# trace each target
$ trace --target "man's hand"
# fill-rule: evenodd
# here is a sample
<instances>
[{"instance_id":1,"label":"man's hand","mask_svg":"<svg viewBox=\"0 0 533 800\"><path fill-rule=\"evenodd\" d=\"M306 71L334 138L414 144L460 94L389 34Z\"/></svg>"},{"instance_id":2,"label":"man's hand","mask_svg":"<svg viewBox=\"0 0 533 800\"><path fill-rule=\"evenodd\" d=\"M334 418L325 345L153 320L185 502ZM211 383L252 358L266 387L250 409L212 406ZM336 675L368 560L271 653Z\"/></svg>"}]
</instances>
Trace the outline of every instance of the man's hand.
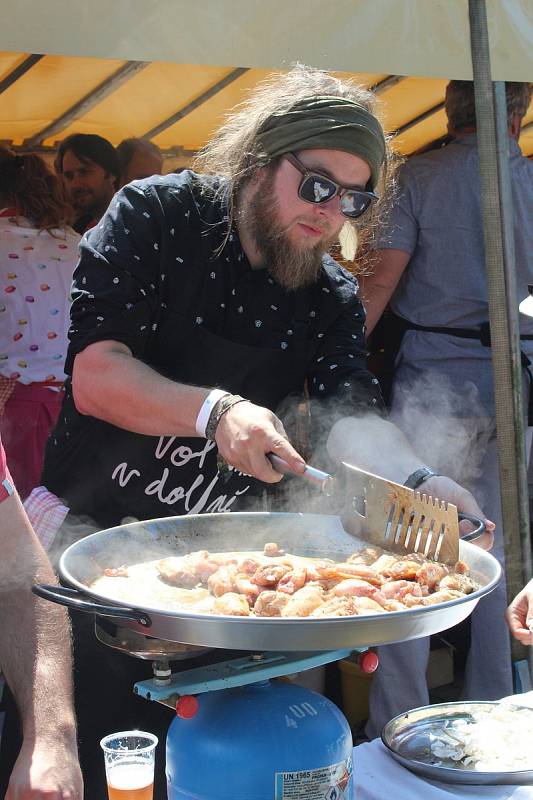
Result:
<instances>
[{"instance_id":1,"label":"man's hand","mask_svg":"<svg viewBox=\"0 0 533 800\"><path fill-rule=\"evenodd\" d=\"M507 623L513 636L524 645L533 645L533 637L531 628L533 628L533 579L519 593L511 603L508 608L505 615Z\"/></svg>"},{"instance_id":2,"label":"man's hand","mask_svg":"<svg viewBox=\"0 0 533 800\"><path fill-rule=\"evenodd\" d=\"M470 492L448 477L439 475L430 477L420 485L417 491L428 494L439 499L449 502L457 506L458 511L481 518L485 522L486 530L480 537L471 542L485 550L490 550L493 544L495 524L486 518ZM460 525L460 533L464 534L474 529L471 522L463 521Z\"/></svg>"},{"instance_id":3,"label":"man's hand","mask_svg":"<svg viewBox=\"0 0 533 800\"><path fill-rule=\"evenodd\" d=\"M77 748L74 734L66 739L60 736L55 736L52 731L50 735L30 742L24 741L11 776L5 800L83 800L83 782L78 760Z\"/></svg>"},{"instance_id":4,"label":"man's hand","mask_svg":"<svg viewBox=\"0 0 533 800\"><path fill-rule=\"evenodd\" d=\"M284 459L295 472L303 472L305 468L304 460L289 443L281 421L269 410L246 401L235 404L221 417L216 430L215 437L219 452L226 462L236 469L267 483L274 483L282 479L282 475L275 471L266 457L267 453L272 452Z\"/></svg>"}]
</instances>

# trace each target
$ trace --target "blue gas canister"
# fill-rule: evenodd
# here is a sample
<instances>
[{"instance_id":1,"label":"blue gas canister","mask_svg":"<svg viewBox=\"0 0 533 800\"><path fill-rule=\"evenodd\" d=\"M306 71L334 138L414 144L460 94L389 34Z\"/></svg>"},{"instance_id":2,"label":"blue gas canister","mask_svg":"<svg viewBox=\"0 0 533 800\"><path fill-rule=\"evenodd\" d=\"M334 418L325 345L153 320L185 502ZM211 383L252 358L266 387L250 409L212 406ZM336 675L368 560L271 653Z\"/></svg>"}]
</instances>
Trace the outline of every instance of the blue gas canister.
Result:
<instances>
[{"instance_id":1,"label":"blue gas canister","mask_svg":"<svg viewBox=\"0 0 533 800\"><path fill-rule=\"evenodd\" d=\"M348 723L338 708L326 698L314 692L286 682L265 681L246 686L204 693L194 698L181 698L167 736L166 761L168 800L352 800L352 738Z\"/></svg>"}]
</instances>

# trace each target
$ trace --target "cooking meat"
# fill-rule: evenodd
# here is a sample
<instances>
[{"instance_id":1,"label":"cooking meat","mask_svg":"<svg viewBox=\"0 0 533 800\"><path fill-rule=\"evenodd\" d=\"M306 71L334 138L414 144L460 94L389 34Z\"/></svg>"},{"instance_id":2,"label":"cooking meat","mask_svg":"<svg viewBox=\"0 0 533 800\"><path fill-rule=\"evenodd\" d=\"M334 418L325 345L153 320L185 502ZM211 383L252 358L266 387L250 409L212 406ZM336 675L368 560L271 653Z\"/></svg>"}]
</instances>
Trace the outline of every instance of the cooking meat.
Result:
<instances>
[{"instance_id":1,"label":"cooking meat","mask_svg":"<svg viewBox=\"0 0 533 800\"><path fill-rule=\"evenodd\" d=\"M447 574L440 582L439 589L450 589L457 590L465 594L471 594L477 587L476 583L468 576L463 574Z\"/></svg>"},{"instance_id":2,"label":"cooking meat","mask_svg":"<svg viewBox=\"0 0 533 800\"><path fill-rule=\"evenodd\" d=\"M172 610L189 609L205 614L225 614L233 616L280 617L340 617L404 611L450 601L465 596L478 588L462 561L451 567L432 561L419 554L395 555L374 547L368 547L337 562L328 558L312 558L286 553L275 543L265 545L265 552L211 552L202 550L179 557L171 557L141 564L108 568L93 585L105 593L115 591L106 586L117 587L116 598L125 601L138 599L141 585L143 599L150 602L161 603Z\"/></svg>"},{"instance_id":3,"label":"cooking meat","mask_svg":"<svg viewBox=\"0 0 533 800\"><path fill-rule=\"evenodd\" d=\"M381 570L383 574L393 580L405 579L408 580L415 580L419 569L420 569L420 564L413 560L398 560L397 562L386 568Z\"/></svg>"},{"instance_id":4,"label":"cooking meat","mask_svg":"<svg viewBox=\"0 0 533 800\"><path fill-rule=\"evenodd\" d=\"M379 613L385 613L386 609L374 599L369 597L354 597L353 599L358 615L365 615Z\"/></svg>"},{"instance_id":5,"label":"cooking meat","mask_svg":"<svg viewBox=\"0 0 533 800\"><path fill-rule=\"evenodd\" d=\"M270 556L270 557L282 555L284 552L279 546L276 542L265 543L264 547L263 552L265 556Z\"/></svg>"},{"instance_id":6,"label":"cooking meat","mask_svg":"<svg viewBox=\"0 0 533 800\"><path fill-rule=\"evenodd\" d=\"M449 569L443 564L432 562L427 562L422 564L417 573L416 578L418 583L426 585L430 590L434 590L445 576L448 575Z\"/></svg>"},{"instance_id":7,"label":"cooking meat","mask_svg":"<svg viewBox=\"0 0 533 800\"><path fill-rule=\"evenodd\" d=\"M104 575L108 577L129 577L128 570L126 566L121 566L114 568L108 568L104 570Z\"/></svg>"},{"instance_id":8,"label":"cooking meat","mask_svg":"<svg viewBox=\"0 0 533 800\"><path fill-rule=\"evenodd\" d=\"M441 589L433 594L429 595L421 600L421 605L427 606L450 601L464 596L463 592L452 589Z\"/></svg>"},{"instance_id":9,"label":"cooking meat","mask_svg":"<svg viewBox=\"0 0 533 800\"><path fill-rule=\"evenodd\" d=\"M162 579L173 585L192 588L201 583L205 584L210 576L219 569L220 565L212 558L207 550L203 550L180 557L171 557L163 559L156 563L156 567Z\"/></svg>"},{"instance_id":10,"label":"cooking meat","mask_svg":"<svg viewBox=\"0 0 533 800\"><path fill-rule=\"evenodd\" d=\"M383 602L385 598L381 593L379 589L371 584L359 579L351 578L342 581L332 588L330 594L333 596L340 596L371 597L379 602L380 598Z\"/></svg>"},{"instance_id":11,"label":"cooking meat","mask_svg":"<svg viewBox=\"0 0 533 800\"><path fill-rule=\"evenodd\" d=\"M250 612L250 607L244 595L233 592L228 592L221 596L217 597L213 605L213 613L218 614L234 616L249 616Z\"/></svg>"},{"instance_id":12,"label":"cooking meat","mask_svg":"<svg viewBox=\"0 0 533 800\"><path fill-rule=\"evenodd\" d=\"M344 596L340 597L334 597L322 603L313 610L311 614L312 617L328 617L333 616L337 617L348 616L352 616L357 614L357 608L353 597Z\"/></svg>"},{"instance_id":13,"label":"cooking meat","mask_svg":"<svg viewBox=\"0 0 533 800\"><path fill-rule=\"evenodd\" d=\"M258 567L253 576L253 580L258 586L268 588L274 588L287 573L291 572L291 568L289 566L282 564L268 564Z\"/></svg>"},{"instance_id":14,"label":"cooking meat","mask_svg":"<svg viewBox=\"0 0 533 800\"><path fill-rule=\"evenodd\" d=\"M261 592L257 598L252 610L256 616L272 617L273 616L281 616L281 612L291 599L289 594L276 591L267 590Z\"/></svg>"},{"instance_id":15,"label":"cooking meat","mask_svg":"<svg viewBox=\"0 0 533 800\"><path fill-rule=\"evenodd\" d=\"M296 591L289 599L289 601L282 610L281 617L305 617L310 615L314 609L318 607L324 600L324 590L316 586L306 586Z\"/></svg>"},{"instance_id":16,"label":"cooking meat","mask_svg":"<svg viewBox=\"0 0 533 800\"><path fill-rule=\"evenodd\" d=\"M291 570L284 575L278 582L278 591L291 595L303 588L307 580L307 569L302 567L303 568Z\"/></svg>"},{"instance_id":17,"label":"cooking meat","mask_svg":"<svg viewBox=\"0 0 533 800\"><path fill-rule=\"evenodd\" d=\"M235 588L235 580L237 573L235 565L229 565L227 566L221 566L208 578L207 583L209 589L216 597L220 597L226 593L233 592Z\"/></svg>"},{"instance_id":18,"label":"cooking meat","mask_svg":"<svg viewBox=\"0 0 533 800\"><path fill-rule=\"evenodd\" d=\"M380 587L380 593L388 600L392 599L401 600L408 594L413 594L422 598L423 594L422 587L417 583L405 580L387 581Z\"/></svg>"}]
</instances>

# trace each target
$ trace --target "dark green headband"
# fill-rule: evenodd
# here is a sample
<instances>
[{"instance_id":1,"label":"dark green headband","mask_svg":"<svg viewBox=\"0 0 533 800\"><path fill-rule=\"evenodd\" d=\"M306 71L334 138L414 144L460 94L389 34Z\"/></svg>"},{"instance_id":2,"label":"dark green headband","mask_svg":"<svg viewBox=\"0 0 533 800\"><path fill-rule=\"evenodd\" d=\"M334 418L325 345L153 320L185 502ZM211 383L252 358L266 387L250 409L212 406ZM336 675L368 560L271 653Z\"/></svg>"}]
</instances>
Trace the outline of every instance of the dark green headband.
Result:
<instances>
[{"instance_id":1,"label":"dark green headband","mask_svg":"<svg viewBox=\"0 0 533 800\"><path fill-rule=\"evenodd\" d=\"M374 190L378 180L380 169L385 157L385 137L379 121L368 111L360 105L350 100L332 96L315 96L303 99L286 111L272 114L259 128L257 138L265 154L273 158L288 152L309 149L332 149L344 151L358 156L367 162L371 169L370 189Z\"/></svg>"}]
</instances>

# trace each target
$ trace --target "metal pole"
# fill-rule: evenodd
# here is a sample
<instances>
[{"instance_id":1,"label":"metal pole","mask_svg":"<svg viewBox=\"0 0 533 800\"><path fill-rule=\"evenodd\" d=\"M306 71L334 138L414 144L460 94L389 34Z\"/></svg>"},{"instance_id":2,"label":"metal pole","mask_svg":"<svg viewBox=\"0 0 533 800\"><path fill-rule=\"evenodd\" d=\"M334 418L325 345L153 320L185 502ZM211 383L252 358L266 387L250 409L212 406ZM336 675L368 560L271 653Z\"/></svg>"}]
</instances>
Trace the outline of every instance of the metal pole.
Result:
<instances>
[{"instance_id":1,"label":"metal pole","mask_svg":"<svg viewBox=\"0 0 533 800\"><path fill-rule=\"evenodd\" d=\"M486 271L492 344L492 355L498 449L508 597L510 601L531 577L531 546L529 522L529 508L525 446L525 430L522 394L523 380L520 352L518 310L512 213L512 196L509 166L509 143L505 91L505 84L501 82L492 83L488 31L485 0L469 0L470 31L476 107L476 123L480 170L481 201L483 217ZM513 639L513 660L525 659L524 649Z\"/></svg>"}]
</instances>

